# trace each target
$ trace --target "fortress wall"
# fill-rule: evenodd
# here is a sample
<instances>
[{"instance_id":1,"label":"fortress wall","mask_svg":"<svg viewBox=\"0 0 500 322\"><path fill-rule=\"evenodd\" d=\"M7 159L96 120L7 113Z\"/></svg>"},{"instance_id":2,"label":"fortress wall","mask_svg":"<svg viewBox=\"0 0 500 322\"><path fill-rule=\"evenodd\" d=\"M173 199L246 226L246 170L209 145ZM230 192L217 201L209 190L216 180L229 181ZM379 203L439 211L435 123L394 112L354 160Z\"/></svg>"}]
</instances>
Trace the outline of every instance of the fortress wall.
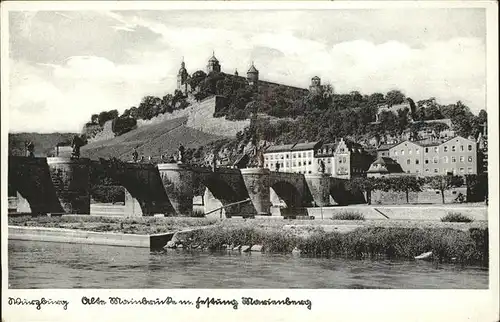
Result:
<instances>
[{"instance_id":1,"label":"fortress wall","mask_svg":"<svg viewBox=\"0 0 500 322\"><path fill-rule=\"evenodd\" d=\"M88 142L90 143L98 141L106 140L114 138L115 136L114 132L112 130L112 120L108 120L104 125L102 131L96 133L94 137L89 139Z\"/></svg>"}]
</instances>

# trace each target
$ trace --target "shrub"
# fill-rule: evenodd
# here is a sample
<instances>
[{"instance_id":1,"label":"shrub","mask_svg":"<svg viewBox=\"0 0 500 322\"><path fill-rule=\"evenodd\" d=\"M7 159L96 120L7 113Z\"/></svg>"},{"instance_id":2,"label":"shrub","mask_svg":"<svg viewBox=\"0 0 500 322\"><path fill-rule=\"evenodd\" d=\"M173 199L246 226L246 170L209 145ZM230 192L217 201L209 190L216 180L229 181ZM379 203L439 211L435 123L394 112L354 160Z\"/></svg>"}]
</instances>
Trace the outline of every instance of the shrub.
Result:
<instances>
[{"instance_id":1,"label":"shrub","mask_svg":"<svg viewBox=\"0 0 500 322\"><path fill-rule=\"evenodd\" d=\"M457 222L468 223L473 221L473 219L460 213L456 213L450 212L452 213L449 213L445 216L441 218L441 221L444 222Z\"/></svg>"},{"instance_id":2,"label":"shrub","mask_svg":"<svg viewBox=\"0 0 500 322\"><path fill-rule=\"evenodd\" d=\"M332 219L335 220L365 220L364 215L358 212L354 212L346 211L347 212L342 212L333 216Z\"/></svg>"}]
</instances>

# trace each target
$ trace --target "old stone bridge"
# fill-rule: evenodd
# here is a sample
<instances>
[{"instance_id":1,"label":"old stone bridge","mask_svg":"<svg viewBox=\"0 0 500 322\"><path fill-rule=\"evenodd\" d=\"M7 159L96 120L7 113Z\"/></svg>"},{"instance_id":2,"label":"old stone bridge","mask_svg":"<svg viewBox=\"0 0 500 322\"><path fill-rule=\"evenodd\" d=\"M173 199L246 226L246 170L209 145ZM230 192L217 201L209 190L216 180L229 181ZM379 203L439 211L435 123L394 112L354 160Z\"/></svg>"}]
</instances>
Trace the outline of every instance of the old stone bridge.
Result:
<instances>
[{"instance_id":1,"label":"old stone bridge","mask_svg":"<svg viewBox=\"0 0 500 322\"><path fill-rule=\"evenodd\" d=\"M286 203L287 208L293 208L330 205L330 195L336 203L345 204L350 202L350 194L346 192L343 180L335 179L323 174L305 174L271 172L267 169L259 168L236 169L226 168L213 169L202 167L195 167L185 164L165 164L115 163L94 161L89 159L9 157L9 169L8 176L9 190L19 193L29 204L32 213L73 214L90 214L91 184L122 185L139 204L143 215L164 214L170 216L190 216L193 211L193 198L200 189L207 189L224 205L248 199L252 201L226 208L226 216L237 215L269 215L271 206L270 195L271 188Z\"/></svg>"}]
</instances>

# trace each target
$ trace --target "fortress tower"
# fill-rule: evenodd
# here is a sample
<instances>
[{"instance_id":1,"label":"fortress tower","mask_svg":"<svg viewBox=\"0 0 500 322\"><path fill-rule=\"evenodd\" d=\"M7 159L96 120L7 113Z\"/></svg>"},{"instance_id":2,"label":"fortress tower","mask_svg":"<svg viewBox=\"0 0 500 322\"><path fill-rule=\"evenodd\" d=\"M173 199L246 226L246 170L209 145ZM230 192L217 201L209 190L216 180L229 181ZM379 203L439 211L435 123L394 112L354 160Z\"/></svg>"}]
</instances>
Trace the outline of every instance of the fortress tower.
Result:
<instances>
[{"instance_id":1,"label":"fortress tower","mask_svg":"<svg viewBox=\"0 0 500 322\"><path fill-rule=\"evenodd\" d=\"M259 72L255 67L253 61L252 64L247 73L247 79L250 85L253 85L257 83L259 79Z\"/></svg>"},{"instance_id":2,"label":"fortress tower","mask_svg":"<svg viewBox=\"0 0 500 322\"><path fill-rule=\"evenodd\" d=\"M219 62L213 53L212 57L209 60L207 66L207 74L211 73L212 72L221 72L221 66Z\"/></svg>"},{"instance_id":3,"label":"fortress tower","mask_svg":"<svg viewBox=\"0 0 500 322\"><path fill-rule=\"evenodd\" d=\"M186 95L188 91L188 86L187 81L189 77L189 75L185 67L185 64L184 59L181 64L181 68L179 70L177 77L177 89Z\"/></svg>"},{"instance_id":4,"label":"fortress tower","mask_svg":"<svg viewBox=\"0 0 500 322\"><path fill-rule=\"evenodd\" d=\"M310 92L313 93L318 94L322 92L321 80L318 76L314 76L311 80L311 84L309 88Z\"/></svg>"}]
</instances>

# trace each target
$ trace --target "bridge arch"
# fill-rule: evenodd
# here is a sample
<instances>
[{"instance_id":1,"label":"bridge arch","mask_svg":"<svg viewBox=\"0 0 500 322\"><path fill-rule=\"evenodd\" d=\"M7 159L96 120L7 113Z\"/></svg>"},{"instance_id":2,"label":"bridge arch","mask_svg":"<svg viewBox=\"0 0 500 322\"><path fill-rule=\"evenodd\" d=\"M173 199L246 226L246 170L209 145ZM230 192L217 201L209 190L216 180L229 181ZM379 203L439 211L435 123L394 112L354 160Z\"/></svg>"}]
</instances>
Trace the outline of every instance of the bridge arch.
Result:
<instances>
[{"instance_id":1,"label":"bridge arch","mask_svg":"<svg viewBox=\"0 0 500 322\"><path fill-rule=\"evenodd\" d=\"M287 208L297 208L303 206L303 195L295 185L287 181L275 181L270 187L276 194L279 198L285 202Z\"/></svg>"},{"instance_id":2,"label":"bridge arch","mask_svg":"<svg viewBox=\"0 0 500 322\"><path fill-rule=\"evenodd\" d=\"M100 183L106 186L121 186L125 191L125 211L131 215L152 215L156 214L173 215L174 210L166 194L157 169L154 165L150 164L129 163L121 162L113 162L102 160L98 163L94 163L93 172L93 176L94 184Z\"/></svg>"}]
</instances>

